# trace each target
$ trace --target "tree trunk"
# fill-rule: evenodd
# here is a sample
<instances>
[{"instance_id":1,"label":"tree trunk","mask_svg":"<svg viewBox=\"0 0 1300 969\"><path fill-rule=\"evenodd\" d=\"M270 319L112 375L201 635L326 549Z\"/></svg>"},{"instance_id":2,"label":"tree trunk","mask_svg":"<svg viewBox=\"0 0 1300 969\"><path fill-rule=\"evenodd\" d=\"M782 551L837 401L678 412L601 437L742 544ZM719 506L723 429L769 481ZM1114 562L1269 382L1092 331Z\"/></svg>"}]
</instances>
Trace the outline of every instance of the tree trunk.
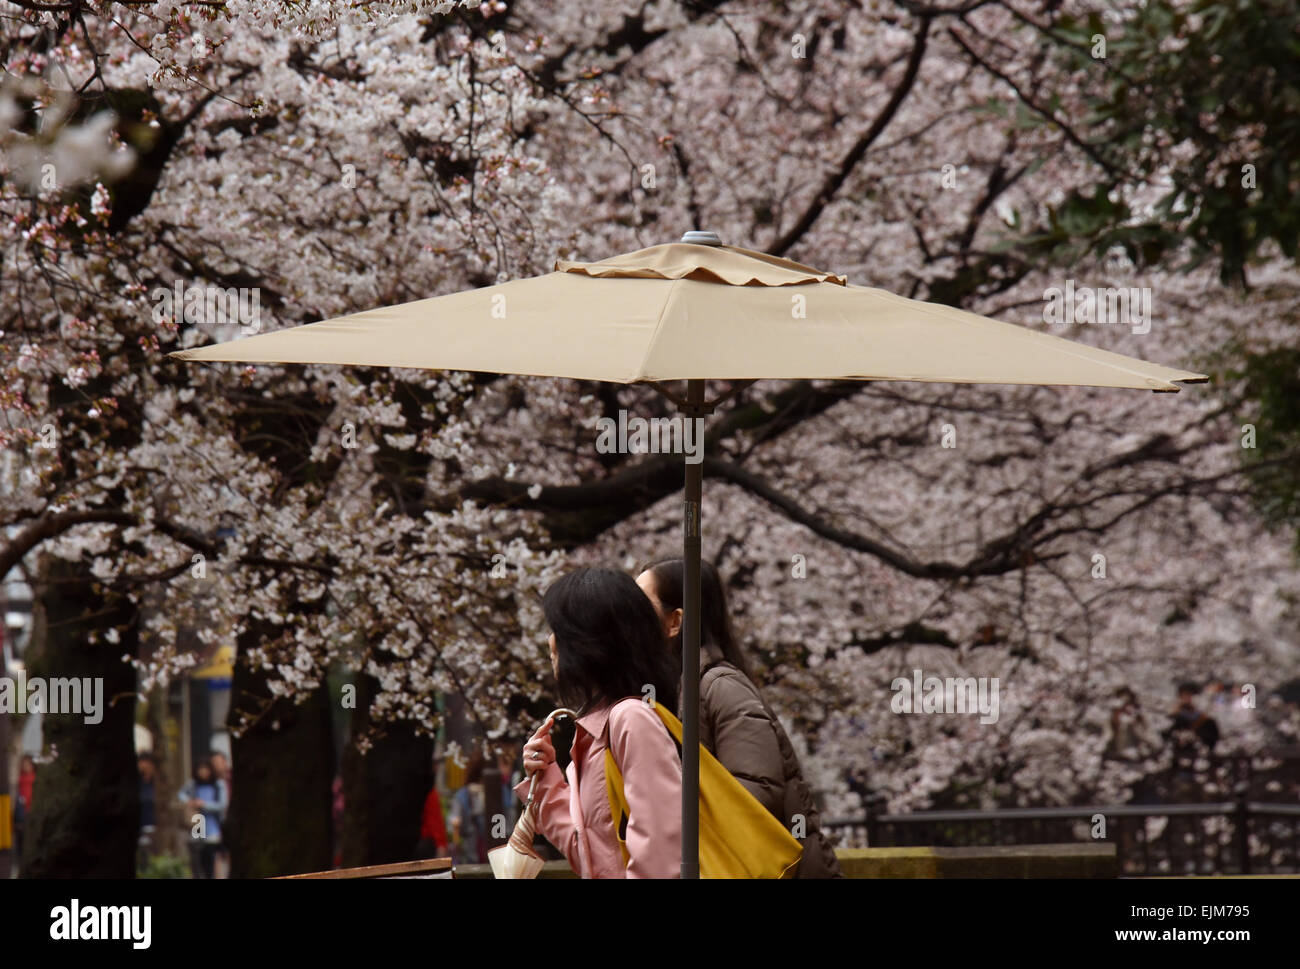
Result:
<instances>
[{"instance_id":1,"label":"tree trunk","mask_svg":"<svg viewBox=\"0 0 1300 969\"><path fill-rule=\"evenodd\" d=\"M344 868L411 860L415 858L424 802L433 784L433 738L418 735L411 724L385 724L366 755L357 750L356 739L370 727L369 708L378 683L372 678L358 673L358 690L350 735L343 753L344 821L341 843Z\"/></svg>"},{"instance_id":2,"label":"tree trunk","mask_svg":"<svg viewBox=\"0 0 1300 969\"><path fill-rule=\"evenodd\" d=\"M99 589L82 564L47 556L42 563L35 593L33 643L28 670L29 684L33 678L89 678L102 681L101 722L88 724L84 713L45 713L42 722L45 753L58 752L52 761L39 765L23 844L22 876L36 878L134 878L139 822L139 785L134 746L136 670L121 660L123 654L135 656L138 636L138 611L127 598ZM119 628L119 642L109 644L102 635L110 626ZM101 642L90 645L88 635L97 632Z\"/></svg>"},{"instance_id":3,"label":"tree trunk","mask_svg":"<svg viewBox=\"0 0 1300 969\"><path fill-rule=\"evenodd\" d=\"M279 628L252 621L239 639L232 685L232 699L228 724L239 734L233 738L231 798L225 833L231 856L231 878L261 878L329 869L332 861L331 787L335 769L328 689L323 685L299 705L289 698L272 699L263 671L251 669L246 657L251 647L278 634ZM244 718L255 718L261 716L241 731Z\"/></svg>"},{"instance_id":4,"label":"tree trunk","mask_svg":"<svg viewBox=\"0 0 1300 969\"><path fill-rule=\"evenodd\" d=\"M153 854L185 857L186 845L181 840L180 814L177 796L186 779L178 776L172 766L176 752L168 732L168 688L157 684L147 697L143 718L154 739L153 754L156 762L155 779L155 830L153 836ZM187 838L189 828L185 828Z\"/></svg>"}]
</instances>

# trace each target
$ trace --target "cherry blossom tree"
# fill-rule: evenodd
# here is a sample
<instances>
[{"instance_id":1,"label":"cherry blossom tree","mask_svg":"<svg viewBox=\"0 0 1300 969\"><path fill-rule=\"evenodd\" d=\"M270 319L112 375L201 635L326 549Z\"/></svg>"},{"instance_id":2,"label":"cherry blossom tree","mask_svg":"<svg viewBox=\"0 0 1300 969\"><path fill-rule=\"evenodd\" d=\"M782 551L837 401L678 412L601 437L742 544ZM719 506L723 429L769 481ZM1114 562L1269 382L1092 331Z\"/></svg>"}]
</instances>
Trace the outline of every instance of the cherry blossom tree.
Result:
<instances>
[{"instance_id":1,"label":"cherry blossom tree","mask_svg":"<svg viewBox=\"0 0 1300 969\"><path fill-rule=\"evenodd\" d=\"M1210 265L1188 272L1106 246L1080 251L1041 244L1106 169L1087 139L1086 107L1099 82L1062 55L1051 18L1087 18L1088 3L799 3L483 4L46 4L23 0L3 20L6 71L25 85L0 112L11 142L55 150L34 120L54 104L99 154L51 186L29 177L47 155L6 153L0 184L7 311L0 343L8 465L0 573L53 555L112 600L140 605L123 628L92 630L83 648L105 650L133 635L142 692L193 664L206 645L238 639L237 689L256 699L235 712L248 746L235 764L319 761L328 671L356 670L364 709L360 748L384 743L386 725L437 729L434 693L463 693L485 736L519 735L551 698L537 595L562 567L584 560L634 565L677 549L681 468L672 456L597 454L594 420L623 408L648 417L669 412L650 389L540 379L314 367L180 367L166 350L547 271L555 258L599 256L673 240L691 226L917 298L933 299L1129 354L1227 376L1242 342L1277 342L1297 307L1295 266L1265 252L1249 291L1227 287ZM1296 666L1297 582L1290 546L1259 517L1243 471L1243 427L1259 417L1223 383L1172 397L1107 391L838 382L766 382L747 389L710 423L705 510L706 553L719 560L766 692L787 722L831 814L859 810L857 775L898 809L934 804L1057 804L1120 799L1169 758L1158 741L1136 763L1102 757L1116 690L1131 687L1153 724L1162 724L1175 681L1214 676L1259 687L1260 709L1244 711L1225 743L1250 750L1271 736L1263 700ZM998 679L999 717L895 714L890 684L913 672ZM1045 295L1069 282L1150 290L1151 327L1046 322ZM319 833L329 771L315 770L270 822ZM1253 442L1263 468L1295 461L1294 445L1276 436ZM250 874L318 864L313 847L249 870ZM1134 211L1153 200L1149 184L1123 187Z\"/></svg>"}]
</instances>

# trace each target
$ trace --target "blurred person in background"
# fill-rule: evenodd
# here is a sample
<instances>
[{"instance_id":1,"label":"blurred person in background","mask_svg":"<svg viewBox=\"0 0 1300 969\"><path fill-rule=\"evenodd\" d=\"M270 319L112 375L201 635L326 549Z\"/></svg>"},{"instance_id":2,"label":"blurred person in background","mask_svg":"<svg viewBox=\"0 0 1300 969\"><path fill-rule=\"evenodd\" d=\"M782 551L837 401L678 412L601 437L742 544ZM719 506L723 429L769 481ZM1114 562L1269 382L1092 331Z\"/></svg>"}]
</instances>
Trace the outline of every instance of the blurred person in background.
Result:
<instances>
[{"instance_id":1,"label":"blurred person in background","mask_svg":"<svg viewBox=\"0 0 1300 969\"><path fill-rule=\"evenodd\" d=\"M1195 683L1183 682L1177 689L1177 702L1172 714L1172 721L1164 735L1173 742L1176 754L1191 756L1198 752L1197 745L1203 746L1205 753L1212 754L1219 739L1219 728L1214 718L1201 710L1195 703L1201 688Z\"/></svg>"},{"instance_id":2,"label":"blurred person in background","mask_svg":"<svg viewBox=\"0 0 1300 969\"><path fill-rule=\"evenodd\" d=\"M505 742L497 749L497 764L502 787L501 803L506 822L507 835L517 819L521 807L514 791L514 786L522 781L524 776L522 770L517 770L516 766L519 761L518 745L513 742Z\"/></svg>"},{"instance_id":3,"label":"blurred person in background","mask_svg":"<svg viewBox=\"0 0 1300 969\"><path fill-rule=\"evenodd\" d=\"M331 808L333 839L333 862L332 867L337 868L342 867L342 840L345 800L343 784L341 773L336 772L331 788L332 803Z\"/></svg>"},{"instance_id":4,"label":"blurred person in background","mask_svg":"<svg viewBox=\"0 0 1300 969\"><path fill-rule=\"evenodd\" d=\"M470 757L465 776L465 784L453 795L449 813L449 820L456 849L456 860L458 864L473 864L486 863L487 843L485 817L486 796L483 781L485 759L481 750L477 746Z\"/></svg>"},{"instance_id":5,"label":"blurred person in background","mask_svg":"<svg viewBox=\"0 0 1300 969\"><path fill-rule=\"evenodd\" d=\"M31 755L25 754L21 757L17 783L17 793L14 809L14 840L15 856L21 866L23 842L26 820L30 815L32 804L32 795L36 773L35 762Z\"/></svg>"},{"instance_id":6,"label":"blurred person in background","mask_svg":"<svg viewBox=\"0 0 1300 969\"><path fill-rule=\"evenodd\" d=\"M444 816L439 785L439 763L435 761L433 782L427 795L422 809L420 834L415 857L419 859L447 857L448 840L447 835L447 826Z\"/></svg>"},{"instance_id":7,"label":"blurred person in background","mask_svg":"<svg viewBox=\"0 0 1300 969\"><path fill-rule=\"evenodd\" d=\"M146 868L154 852L156 824L157 767L155 761L151 753L141 753L137 760L139 783L140 820L138 838L138 869Z\"/></svg>"},{"instance_id":8,"label":"blurred person in background","mask_svg":"<svg viewBox=\"0 0 1300 969\"><path fill-rule=\"evenodd\" d=\"M1177 687L1177 702L1172 712L1171 722L1162 735L1171 745L1173 756L1171 793L1174 801L1195 801L1200 795L1203 782L1199 779L1197 762L1200 757L1212 755L1219 738L1219 729L1216 721L1197 706L1196 700L1201 691L1198 683L1184 682Z\"/></svg>"},{"instance_id":9,"label":"blurred person in background","mask_svg":"<svg viewBox=\"0 0 1300 969\"><path fill-rule=\"evenodd\" d=\"M1121 687L1116 693L1116 705L1112 708L1110 718L1110 735L1105 754L1109 758L1121 760L1134 761L1141 759L1150 746L1147 722L1140 708L1135 693L1128 687Z\"/></svg>"},{"instance_id":10,"label":"blurred person in background","mask_svg":"<svg viewBox=\"0 0 1300 969\"><path fill-rule=\"evenodd\" d=\"M186 783L178 794L178 799L186 809L185 820L194 878L211 879L215 877L215 859L221 844L223 822L228 802L224 782L217 778L210 760L205 758L196 762L192 779Z\"/></svg>"},{"instance_id":11,"label":"blurred person in background","mask_svg":"<svg viewBox=\"0 0 1300 969\"><path fill-rule=\"evenodd\" d=\"M217 851L216 860L217 878L228 878L230 870L230 845L232 841L232 829L229 819L229 805L233 798L233 793L230 763L225 753L219 750L212 750L209 755L216 778L225 786L227 809L222 819L223 824L222 841Z\"/></svg>"}]
</instances>

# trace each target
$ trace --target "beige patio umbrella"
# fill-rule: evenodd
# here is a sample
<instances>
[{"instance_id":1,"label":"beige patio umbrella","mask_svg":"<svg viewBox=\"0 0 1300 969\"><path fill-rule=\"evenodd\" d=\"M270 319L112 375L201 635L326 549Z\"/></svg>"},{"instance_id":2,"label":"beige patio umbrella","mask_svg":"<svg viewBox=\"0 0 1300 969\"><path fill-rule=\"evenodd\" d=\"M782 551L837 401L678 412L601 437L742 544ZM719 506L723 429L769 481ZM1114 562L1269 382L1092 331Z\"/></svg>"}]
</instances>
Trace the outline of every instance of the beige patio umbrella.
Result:
<instances>
[{"instance_id":1,"label":"beige patio umbrella","mask_svg":"<svg viewBox=\"0 0 1300 969\"><path fill-rule=\"evenodd\" d=\"M594 263L560 261L552 273L474 290L361 312L330 320L172 354L185 360L385 366L565 377L626 383L696 379L762 379L851 378L940 382L1102 386L1177 391L1176 383L1206 380L1203 375L1156 365L949 307L903 298L883 290L846 284L845 278L753 251L731 247L678 243L653 247Z\"/></svg>"},{"instance_id":2,"label":"beige patio umbrella","mask_svg":"<svg viewBox=\"0 0 1300 969\"><path fill-rule=\"evenodd\" d=\"M949 307L904 298L879 289L849 285L844 277L755 251L720 244L714 233L690 232L678 243L655 246L596 262L557 261L555 272L479 289L392 306L172 354L184 360L384 366L549 376L653 385L689 416L703 417L729 394L756 379L847 379L1115 387L1176 393L1179 383L1205 382L1205 375L1153 364ZM701 463L685 463L683 670L698 670ZM683 677L683 877L698 875L698 677ZM705 380L740 381L726 396L705 401ZM661 386L659 382L687 380L684 397Z\"/></svg>"}]
</instances>

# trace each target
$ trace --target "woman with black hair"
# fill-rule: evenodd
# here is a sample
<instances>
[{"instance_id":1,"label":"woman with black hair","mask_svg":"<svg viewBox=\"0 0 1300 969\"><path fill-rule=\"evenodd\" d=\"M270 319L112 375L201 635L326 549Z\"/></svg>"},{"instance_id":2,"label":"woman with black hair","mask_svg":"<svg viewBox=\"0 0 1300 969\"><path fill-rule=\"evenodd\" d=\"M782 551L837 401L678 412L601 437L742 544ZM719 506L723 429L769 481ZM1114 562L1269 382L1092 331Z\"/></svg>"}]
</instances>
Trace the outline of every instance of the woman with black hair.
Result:
<instances>
[{"instance_id":1,"label":"woman with black hair","mask_svg":"<svg viewBox=\"0 0 1300 969\"><path fill-rule=\"evenodd\" d=\"M794 750L781 724L762 698L732 628L723 585L714 565L701 561L700 741L728 771L801 841L805 848L795 876L799 878L843 877L832 846L819 827L819 814ZM680 670L684 564L681 558L659 560L646 567L635 579L660 619L676 669Z\"/></svg>"},{"instance_id":2,"label":"woman with black hair","mask_svg":"<svg viewBox=\"0 0 1300 969\"><path fill-rule=\"evenodd\" d=\"M538 774L534 793L537 830L564 853L574 871L584 878L663 878L680 876L681 826L681 764L677 746L652 705L657 701L674 710L679 679L652 606L628 574L608 569L583 567L558 579L544 594L543 609L552 633L548 641L561 701L579 714L567 774L561 774L549 736L553 720L548 719L524 746L525 774ZM614 823L606 782L605 755L609 750L622 776L627 809L623 851ZM528 796L528 779L514 788L522 801Z\"/></svg>"},{"instance_id":3,"label":"woman with black hair","mask_svg":"<svg viewBox=\"0 0 1300 969\"><path fill-rule=\"evenodd\" d=\"M210 758L201 758L194 765L192 780L186 783L178 793L178 800L186 807L185 825L192 825L189 842L192 872L195 878L212 879L215 875L215 861L222 839L221 825L228 807L228 798L224 782L216 775Z\"/></svg>"}]
</instances>

